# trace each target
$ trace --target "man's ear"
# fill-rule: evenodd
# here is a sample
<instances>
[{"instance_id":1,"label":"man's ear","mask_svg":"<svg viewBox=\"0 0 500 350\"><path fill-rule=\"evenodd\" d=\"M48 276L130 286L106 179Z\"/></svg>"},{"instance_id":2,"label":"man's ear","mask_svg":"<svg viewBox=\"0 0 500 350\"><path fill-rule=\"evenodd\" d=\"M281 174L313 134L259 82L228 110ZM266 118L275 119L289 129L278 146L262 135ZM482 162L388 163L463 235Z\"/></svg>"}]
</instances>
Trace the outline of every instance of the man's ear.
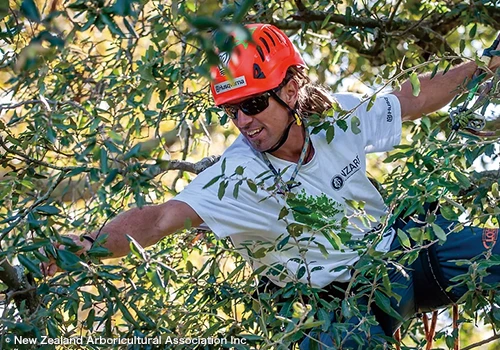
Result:
<instances>
[{"instance_id":1,"label":"man's ear","mask_svg":"<svg viewBox=\"0 0 500 350\"><path fill-rule=\"evenodd\" d=\"M298 99L299 87L298 83L293 79L291 79L280 91L281 98L292 108L294 108L296 103Z\"/></svg>"}]
</instances>

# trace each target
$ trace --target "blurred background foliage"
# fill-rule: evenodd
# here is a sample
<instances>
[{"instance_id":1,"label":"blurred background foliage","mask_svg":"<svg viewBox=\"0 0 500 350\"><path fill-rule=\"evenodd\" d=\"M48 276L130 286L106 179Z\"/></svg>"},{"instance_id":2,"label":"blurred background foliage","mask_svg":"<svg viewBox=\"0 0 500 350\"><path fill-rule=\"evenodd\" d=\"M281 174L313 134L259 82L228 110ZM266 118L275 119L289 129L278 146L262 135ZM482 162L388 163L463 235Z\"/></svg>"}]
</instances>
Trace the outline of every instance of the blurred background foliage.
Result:
<instances>
[{"instance_id":1,"label":"blurred background foliage","mask_svg":"<svg viewBox=\"0 0 500 350\"><path fill-rule=\"evenodd\" d=\"M266 22L285 30L303 52L313 79L335 91L349 91L369 95L396 88L414 72L425 73L477 58L479 48L489 46L500 27L499 1L322 1L265 1L41 0L1 0L0 7L0 253L1 328L0 347L8 348L7 338L19 335L35 337L50 336L102 335L108 337L208 337L245 339L246 343L235 348L286 349L303 336L301 332L330 326L327 311L341 309L344 316L357 313L356 296L327 303L316 298L312 289L295 283L279 290L256 290L257 279L227 241L216 241L211 234L190 229L167 238L148 251L131 241L132 253L126 258L97 264L81 260L75 253L53 249L51 241L64 242L64 233L83 233L98 229L109 219L126 208L164 202L184 187L195 174L215 161L236 136L236 132L221 110L213 106L208 87L210 65L218 63L218 50L230 50L234 43L226 38L243 23ZM446 217L498 227L500 210L498 203L498 135L483 139L463 133L446 142L450 129L446 111L441 111L405 128L403 145L389 156L370 155L370 174L382 183L393 213L420 213L425 202L438 200ZM500 317L497 297L467 297L467 312L461 313L462 345L474 347L482 340L494 349ZM56 257L64 272L51 279L43 277L36 266L45 259L39 248ZM425 346L420 321L406 322L404 346ZM450 330L450 319L444 315L437 338L441 347L451 347L455 336ZM438 239L429 217L427 224L411 236L420 243ZM487 96L493 106L484 111L489 116L499 114L497 87ZM370 270L384 273L385 265L376 256ZM107 253L98 246L89 253L94 261ZM484 321L481 331L495 327L493 335L470 329ZM489 129L498 130L498 123L491 119Z\"/></svg>"}]
</instances>

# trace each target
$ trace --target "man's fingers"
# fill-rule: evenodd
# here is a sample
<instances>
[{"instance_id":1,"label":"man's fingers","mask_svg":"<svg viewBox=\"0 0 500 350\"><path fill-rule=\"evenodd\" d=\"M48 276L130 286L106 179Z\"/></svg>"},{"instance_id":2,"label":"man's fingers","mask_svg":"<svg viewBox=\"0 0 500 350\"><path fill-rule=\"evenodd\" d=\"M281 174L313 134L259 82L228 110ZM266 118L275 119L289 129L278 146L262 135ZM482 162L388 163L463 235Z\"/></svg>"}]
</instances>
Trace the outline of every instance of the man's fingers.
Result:
<instances>
[{"instance_id":1,"label":"man's fingers","mask_svg":"<svg viewBox=\"0 0 500 350\"><path fill-rule=\"evenodd\" d=\"M39 267L41 271L44 276L51 277L55 275L58 271L62 270L57 266L54 254L57 255L57 250L65 250L70 249L71 251L71 246L68 246L60 242L52 242L52 246L49 246L45 248L39 248L39 252L47 257L50 260L47 262L42 262ZM67 235L67 237L73 240L75 244L81 248L75 253L78 254L88 251L92 246L91 242L85 241L80 241L79 237L74 235Z\"/></svg>"},{"instance_id":2,"label":"man's fingers","mask_svg":"<svg viewBox=\"0 0 500 350\"><path fill-rule=\"evenodd\" d=\"M54 263L50 265L48 271L48 275L50 276L54 276L58 270L58 266Z\"/></svg>"},{"instance_id":3,"label":"man's fingers","mask_svg":"<svg viewBox=\"0 0 500 350\"><path fill-rule=\"evenodd\" d=\"M53 276L60 270L55 261L52 261L48 263L42 263L40 264L40 268L42 272L43 275L47 277L51 277Z\"/></svg>"}]
</instances>

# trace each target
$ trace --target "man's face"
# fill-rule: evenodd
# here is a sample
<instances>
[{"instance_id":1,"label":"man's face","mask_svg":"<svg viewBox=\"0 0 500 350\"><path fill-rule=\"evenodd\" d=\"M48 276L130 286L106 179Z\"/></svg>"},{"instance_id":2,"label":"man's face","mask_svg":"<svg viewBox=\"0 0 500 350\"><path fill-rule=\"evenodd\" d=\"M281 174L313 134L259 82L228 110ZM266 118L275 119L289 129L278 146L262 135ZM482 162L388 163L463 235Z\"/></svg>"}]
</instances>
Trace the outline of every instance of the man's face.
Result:
<instances>
[{"instance_id":1,"label":"man's face","mask_svg":"<svg viewBox=\"0 0 500 350\"><path fill-rule=\"evenodd\" d=\"M255 150L262 152L271 148L278 142L289 122L289 112L271 96L269 98L269 105L266 109L259 113L254 115L247 115L242 110L238 110L237 118L233 120L235 126L239 129L241 133L249 142ZM232 102L236 104L253 96L251 96Z\"/></svg>"}]
</instances>

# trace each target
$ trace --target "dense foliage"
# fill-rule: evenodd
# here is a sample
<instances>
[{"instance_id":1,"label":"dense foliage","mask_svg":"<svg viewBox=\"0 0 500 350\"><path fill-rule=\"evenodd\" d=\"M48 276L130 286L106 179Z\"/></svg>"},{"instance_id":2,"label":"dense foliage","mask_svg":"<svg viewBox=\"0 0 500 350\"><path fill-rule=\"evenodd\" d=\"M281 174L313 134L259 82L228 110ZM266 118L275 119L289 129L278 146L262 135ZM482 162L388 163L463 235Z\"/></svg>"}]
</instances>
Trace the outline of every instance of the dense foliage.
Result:
<instances>
[{"instance_id":1,"label":"dense foliage","mask_svg":"<svg viewBox=\"0 0 500 350\"><path fill-rule=\"evenodd\" d=\"M477 49L492 42L500 26L499 1L408 1L363 3L356 1L257 1L51 0L12 0L0 3L0 249L0 289L3 294L0 347L8 347L15 335L62 337L85 335L111 337L161 338L164 343L183 336L234 340L235 348L287 349L310 331L330 328L329 311L339 312L339 322L333 326L341 344L342 319L360 314L359 299L367 296L383 310L394 315L387 301L393 294L387 275L387 259L395 264L415 259L420 246L446 240L448 235L433 223L434 213L428 214L422 227L397 235L405 249L384 258L371 248L362 258L351 287L359 292L328 301L317 297L318 290L292 282L282 289L258 285L257 271L251 271L227 240L216 241L211 234L189 228L145 250L131 239L131 254L122 260L97 261L108 253L97 243L86 258L77 256L64 234L96 231L108 220L128 207L162 203L182 188L194 175L216 159L201 157L220 154L236 133L220 109L213 107L208 88L208 66L218 63L217 50L230 50L234 44L227 35L247 22L271 22L288 33L305 54L312 77L336 90L367 93L367 99L410 78L416 94L419 90L418 73L437 71L466 60L477 60ZM462 132L447 140L451 132L448 114L442 111L405 128L406 142L384 160L391 175L383 177L379 158L372 158L372 174L382 181L388 204L394 215L424 214L424 203L437 201L443 216L470 224L498 227L500 216L498 171L489 169L499 155L497 131L485 139ZM499 294L477 292L489 288L480 281L487 265L500 263L499 256L482 263L463 261L470 266L470 273L455 281L469 286L460 320L464 324L462 341L478 342L466 324L487 323L497 331L500 324ZM330 226L328 209L293 197L277 218L282 220L286 211L295 211L311 227L322 220ZM498 73L490 93L472 108L485 115L498 114ZM413 320L404 323L405 345L424 346L421 322ZM42 276L37 265L47 259L39 250L55 257L65 272L50 278ZM450 320L445 317L435 339L452 348L456 334L450 331ZM260 187L259 179L248 179L242 173L223 175L236 178L241 186ZM461 104L478 81L464 83L453 106ZM300 239L301 227L293 226L282 240ZM322 118L311 120L318 129L333 130ZM364 218L362 203L352 203L359 217ZM361 330L376 321L369 316L360 323ZM488 128L498 130L498 122L487 120ZM64 243L69 249L56 249L51 242ZM170 348L189 348L193 346L168 343ZM225 192L227 185L220 185L220 195L238 195ZM343 235L331 235L334 247ZM317 217L313 223L306 221L313 210ZM269 246L253 254L265 254ZM486 343L499 338L496 332ZM342 232L342 221L334 227ZM410 238L418 244L410 248ZM368 240L358 247L365 250ZM208 349L217 345L199 345Z\"/></svg>"}]
</instances>

